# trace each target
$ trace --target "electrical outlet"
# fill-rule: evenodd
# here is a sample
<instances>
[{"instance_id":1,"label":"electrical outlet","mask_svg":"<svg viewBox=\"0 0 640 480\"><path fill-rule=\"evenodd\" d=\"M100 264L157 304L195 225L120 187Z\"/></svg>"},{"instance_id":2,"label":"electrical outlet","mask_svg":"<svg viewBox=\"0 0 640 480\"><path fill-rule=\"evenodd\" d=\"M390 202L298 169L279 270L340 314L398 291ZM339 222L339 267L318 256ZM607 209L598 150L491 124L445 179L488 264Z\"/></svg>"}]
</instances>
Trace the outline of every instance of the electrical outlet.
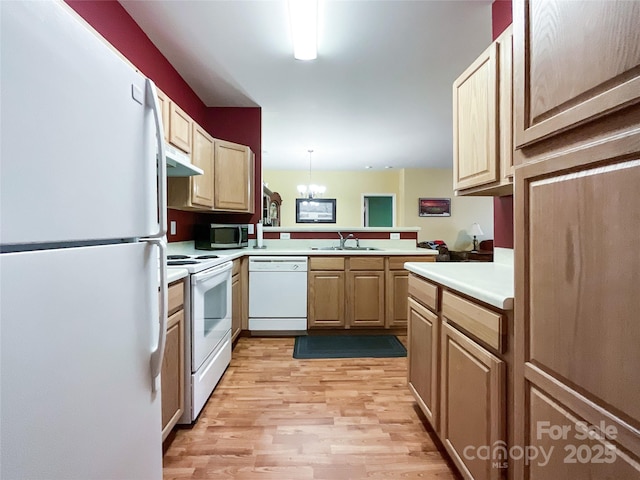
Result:
<instances>
[{"instance_id":1,"label":"electrical outlet","mask_svg":"<svg viewBox=\"0 0 640 480\"><path fill-rule=\"evenodd\" d=\"M176 235L176 221L171 221L170 224L170 235Z\"/></svg>"},{"instance_id":2,"label":"electrical outlet","mask_svg":"<svg viewBox=\"0 0 640 480\"><path fill-rule=\"evenodd\" d=\"M289 240L290 238L290 233L288 232L284 232L280 233L280 239L283 240Z\"/></svg>"},{"instance_id":3,"label":"electrical outlet","mask_svg":"<svg viewBox=\"0 0 640 480\"><path fill-rule=\"evenodd\" d=\"M248 234L250 235L254 234L254 224L248 224Z\"/></svg>"},{"instance_id":4,"label":"electrical outlet","mask_svg":"<svg viewBox=\"0 0 640 480\"><path fill-rule=\"evenodd\" d=\"M400 240L400 233L390 233L390 239L393 240Z\"/></svg>"}]
</instances>

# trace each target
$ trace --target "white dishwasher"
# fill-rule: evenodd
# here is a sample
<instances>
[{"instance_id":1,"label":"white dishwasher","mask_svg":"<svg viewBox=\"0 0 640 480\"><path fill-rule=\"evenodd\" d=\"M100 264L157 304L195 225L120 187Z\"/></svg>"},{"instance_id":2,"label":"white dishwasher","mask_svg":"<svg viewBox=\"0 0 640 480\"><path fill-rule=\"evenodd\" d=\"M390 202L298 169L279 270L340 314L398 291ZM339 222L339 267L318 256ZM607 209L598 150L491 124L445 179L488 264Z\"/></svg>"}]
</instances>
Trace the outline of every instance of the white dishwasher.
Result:
<instances>
[{"instance_id":1,"label":"white dishwasher","mask_svg":"<svg viewBox=\"0 0 640 480\"><path fill-rule=\"evenodd\" d=\"M307 331L307 257L265 256L254 256L249 258L249 331Z\"/></svg>"}]
</instances>

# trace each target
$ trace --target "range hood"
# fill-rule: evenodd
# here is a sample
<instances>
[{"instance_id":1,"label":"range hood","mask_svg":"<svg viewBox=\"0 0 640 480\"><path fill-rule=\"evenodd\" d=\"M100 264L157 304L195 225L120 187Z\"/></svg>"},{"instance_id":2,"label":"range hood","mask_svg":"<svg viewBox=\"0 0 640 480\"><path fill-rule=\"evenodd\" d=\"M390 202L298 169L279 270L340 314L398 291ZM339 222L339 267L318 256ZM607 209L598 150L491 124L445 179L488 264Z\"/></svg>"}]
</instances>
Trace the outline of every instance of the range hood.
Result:
<instances>
[{"instance_id":1,"label":"range hood","mask_svg":"<svg viewBox=\"0 0 640 480\"><path fill-rule=\"evenodd\" d=\"M173 146L165 142L166 161L167 167L167 177L185 177L197 175L201 175L205 172L203 170L191 164L189 156L185 153Z\"/></svg>"}]
</instances>

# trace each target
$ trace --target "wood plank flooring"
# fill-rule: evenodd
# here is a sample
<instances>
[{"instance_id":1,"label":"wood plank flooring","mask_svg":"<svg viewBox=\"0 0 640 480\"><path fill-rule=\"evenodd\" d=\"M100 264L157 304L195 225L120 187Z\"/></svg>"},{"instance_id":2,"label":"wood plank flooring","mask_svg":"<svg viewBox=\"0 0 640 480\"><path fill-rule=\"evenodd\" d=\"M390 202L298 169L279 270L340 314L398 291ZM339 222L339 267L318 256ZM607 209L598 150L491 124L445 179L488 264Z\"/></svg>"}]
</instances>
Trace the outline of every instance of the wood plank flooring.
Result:
<instances>
[{"instance_id":1,"label":"wood plank flooring","mask_svg":"<svg viewBox=\"0 0 640 480\"><path fill-rule=\"evenodd\" d=\"M450 479L459 478L438 450L419 415L406 381L406 358L301 360L292 358L294 338L256 338L242 337L234 349L232 362L193 428L179 428L164 456L164 479L272 479L277 480L408 479Z\"/></svg>"}]
</instances>

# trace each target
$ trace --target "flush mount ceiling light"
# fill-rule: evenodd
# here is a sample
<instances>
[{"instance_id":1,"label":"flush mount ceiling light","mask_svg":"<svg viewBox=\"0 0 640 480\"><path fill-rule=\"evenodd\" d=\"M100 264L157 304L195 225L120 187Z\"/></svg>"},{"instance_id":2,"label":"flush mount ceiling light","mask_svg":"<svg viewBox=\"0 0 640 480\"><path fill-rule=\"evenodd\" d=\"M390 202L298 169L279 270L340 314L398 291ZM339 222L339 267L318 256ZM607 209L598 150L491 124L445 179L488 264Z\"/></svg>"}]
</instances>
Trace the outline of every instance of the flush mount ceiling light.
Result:
<instances>
[{"instance_id":1,"label":"flush mount ceiling light","mask_svg":"<svg viewBox=\"0 0 640 480\"><path fill-rule=\"evenodd\" d=\"M317 46L318 4L317 0L288 0L290 21L294 48L294 57L299 60L312 60L317 58Z\"/></svg>"},{"instance_id":2,"label":"flush mount ceiling light","mask_svg":"<svg viewBox=\"0 0 640 480\"><path fill-rule=\"evenodd\" d=\"M297 189L301 197L312 199L316 197L325 193L327 187L320 185L316 185L311 183L311 155L313 152L313 150L308 150L309 156L309 185L298 185Z\"/></svg>"}]
</instances>

